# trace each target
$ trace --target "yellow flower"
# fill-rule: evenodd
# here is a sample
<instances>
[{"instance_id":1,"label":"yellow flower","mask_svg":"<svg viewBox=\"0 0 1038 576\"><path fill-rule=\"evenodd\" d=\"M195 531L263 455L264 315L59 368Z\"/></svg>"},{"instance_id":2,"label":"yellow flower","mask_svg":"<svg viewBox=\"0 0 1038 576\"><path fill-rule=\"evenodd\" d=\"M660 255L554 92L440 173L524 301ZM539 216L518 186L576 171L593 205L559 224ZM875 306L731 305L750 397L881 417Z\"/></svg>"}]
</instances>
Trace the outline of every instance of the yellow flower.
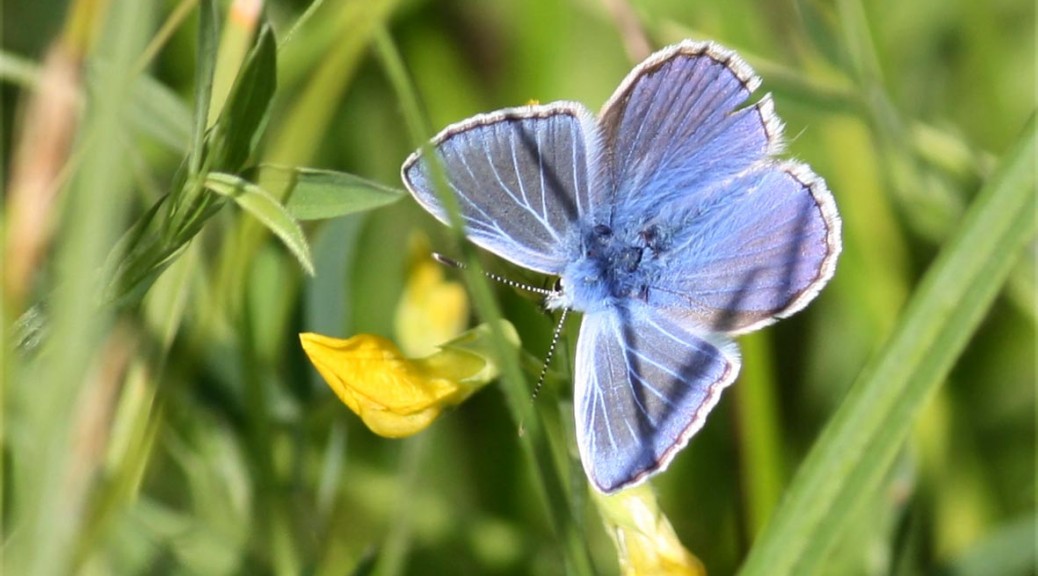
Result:
<instances>
[{"instance_id":1,"label":"yellow flower","mask_svg":"<svg viewBox=\"0 0 1038 576\"><path fill-rule=\"evenodd\" d=\"M410 261L405 288L396 309L394 336L405 354L415 357L432 354L440 344L460 334L468 322L469 308L467 293L459 282L446 280L446 271L444 266L432 259L428 239L420 233L414 233L410 240Z\"/></svg>"},{"instance_id":2,"label":"yellow flower","mask_svg":"<svg viewBox=\"0 0 1038 576\"><path fill-rule=\"evenodd\" d=\"M458 404L498 376L498 368L490 353L492 336L488 325L482 325L443 345L438 352L420 359L407 359L390 340L372 335L360 335L343 340L312 333L300 334L301 343L311 361L331 388L350 409L360 416L369 429L382 436L396 438L409 436L422 430L434 421L444 408ZM502 330L511 345L518 349L518 337L512 325L502 321Z\"/></svg>"},{"instance_id":3,"label":"yellow flower","mask_svg":"<svg viewBox=\"0 0 1038 576\"><path fill-rule=\"evenodd\" d=\"M626 576L705 576L706 572L701 562L682 545L669 522L659 509L653 491L647 483L606 496L593 490L606 529L612 537L617 548L622 573Z\"/></svg>"}]
</instances>

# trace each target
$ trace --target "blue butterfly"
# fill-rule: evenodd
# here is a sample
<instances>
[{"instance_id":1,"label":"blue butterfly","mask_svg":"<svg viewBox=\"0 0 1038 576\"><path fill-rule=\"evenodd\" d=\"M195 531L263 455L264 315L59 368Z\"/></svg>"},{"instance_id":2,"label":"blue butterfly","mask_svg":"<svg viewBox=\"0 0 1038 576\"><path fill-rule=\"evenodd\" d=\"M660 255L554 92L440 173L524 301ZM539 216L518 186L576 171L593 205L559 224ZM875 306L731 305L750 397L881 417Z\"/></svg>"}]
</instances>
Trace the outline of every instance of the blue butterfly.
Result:
<instances>
[{"instance_id":1,"label":"blue butterfly","mask_svg":"<svg viewBox=\"0 0 1038 576\"><path fill-rule=\"evenodd\" d=\"M782 149L782 127L769 94L752 105L743 105L761 81L736 54L715 44L687 41L662 49L634 68L596 117L579 103L561 102L512 108L477 116L445 128L432 142L472 242L524 268L560 277L560 287L548 297L548 308L583 312L576 354L574 393L577 443L584 469L595 488L607 494L638 483L664 469L700 428L722 392L736 377L741 361L730 336L749 332L802 309L832 277L841 248L839 215L827 185L805 165L772 157ZM402 164L402 180L418 202L443 223L449 216L436 190L429 161L419 149Z\"/></svg>"}]
</instances>

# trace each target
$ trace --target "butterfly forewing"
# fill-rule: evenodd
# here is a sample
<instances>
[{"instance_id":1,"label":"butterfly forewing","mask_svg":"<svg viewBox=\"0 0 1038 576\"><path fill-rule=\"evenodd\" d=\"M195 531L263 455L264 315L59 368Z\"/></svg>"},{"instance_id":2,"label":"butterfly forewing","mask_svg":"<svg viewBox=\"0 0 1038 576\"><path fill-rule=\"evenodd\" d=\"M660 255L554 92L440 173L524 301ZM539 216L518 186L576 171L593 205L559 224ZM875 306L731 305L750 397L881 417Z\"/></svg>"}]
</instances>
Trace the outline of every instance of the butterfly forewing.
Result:
<instances>
[{"instance_id":1,"label":"butterfly forewing","mask_svg":"<svg viewBox=\"0 0 1038 576\"><path fill-rule=\"evenodd\" d=\"M642 295L650 304L668 309L702 329L726 333L744 333L804 307L832 275L840 248L839 221L832 198L823 181L805 166L790 162L779 163L770 156L781 149L781 125L767 96L755 105L740 108L760 82L749 67L733 53L711 43L685 42L660 51L635 68L606 105L601 120L605 153L614 193L613 222L638 227L654 236L641 266L650 272Z\"/></svg>"},{"instance_id":2,"label":"butterfly forewing","mask_svg":"<svg viewBox=\"0 0 1038 576\"><path fill-rule=\"evenodd\" d=\"M556 103L551 105L522 107L479 116L447 128L433 142L442 164L450 192L455 195L466 227L465 233L473 242L519 265L545 273L558 273L565 262L562 248L564 236L587 207L594 186L589 181L588 163L595 160L598 147L593 118L577 104ZM403 180L417 200L442 222L448 223L447 211L438 192L429 159L417 152L405 162L402 171Z\"/></svg>"},{"instance_id":3,"label":"butterfly forewing","mask_svg":"<svg viewBox=\"0 0 1038 576\"><path fill-rule=\"evenodd\" d=\"M733 345L717 345L690 331L661 311L639 303L586 315L582 323L577 348L574 396L578 445L585 470L596 487L605 492L611 492L635 483L666 467L676 453L701 426L707 413L716 403L722 389L735 379L739 364Z\"/></svg>"},{"instance_id":4,"label":"butterfly forewing","mask_svg":"<svg viewBox=\"0 0 1038 576\"><path fill-rule=\"evenodd\" d=\"M774 115L770 98L766 97L755 105L740 109L760 81L735 54L710 43L684 42L658 52L634 69L603 108L600 123L603 133L613 201L619 209L645 209L671 198L701 194L705 186L732 176L781 148L781 124Z\"/></svg>"}]
</instances>

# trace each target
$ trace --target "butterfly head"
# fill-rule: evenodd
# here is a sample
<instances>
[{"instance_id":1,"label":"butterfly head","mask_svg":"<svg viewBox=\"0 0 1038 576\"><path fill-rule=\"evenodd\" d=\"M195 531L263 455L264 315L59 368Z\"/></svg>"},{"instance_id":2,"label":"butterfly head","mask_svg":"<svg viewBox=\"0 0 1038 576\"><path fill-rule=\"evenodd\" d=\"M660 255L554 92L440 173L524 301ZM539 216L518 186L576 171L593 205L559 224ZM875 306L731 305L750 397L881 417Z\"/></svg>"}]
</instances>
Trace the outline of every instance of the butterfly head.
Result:
<instances>
[{"instance_id":1,"label":"butterfly head","mask_svg":"<svg viewBox=\"0 0 1038 576\"><path fill-rule=\"evenodd\" d=\"M562 278L557 278L550 292L546 295L544 303L546 309L551 310L556 310L560 309L565 310L572 308L572 303L564 287Z\"/></svg>"}]
</instances>

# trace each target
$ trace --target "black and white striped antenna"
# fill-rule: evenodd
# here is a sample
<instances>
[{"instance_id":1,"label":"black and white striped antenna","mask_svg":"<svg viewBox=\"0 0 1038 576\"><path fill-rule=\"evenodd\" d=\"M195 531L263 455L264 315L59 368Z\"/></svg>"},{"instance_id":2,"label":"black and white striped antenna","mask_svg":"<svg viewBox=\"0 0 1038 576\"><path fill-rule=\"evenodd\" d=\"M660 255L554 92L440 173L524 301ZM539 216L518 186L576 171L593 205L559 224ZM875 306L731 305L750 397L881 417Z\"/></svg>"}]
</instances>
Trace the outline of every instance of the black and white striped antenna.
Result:
<instances>
[{"instance_id":1,"label":"black and white striped antenna","mask_svg":"<svg viewBox=\"0 0 1038 576\"><path fill-rule=\"evenodd\" d=\"M553 332L552 338L541 370L531 396L531 402L535 401L547 376L547 372L561 336L565 321L569 312L569 308L562 308L561 316ZM521 289L548 297L558 294L558 290L550 290L515 281L487 271L481 271L485 276L490 279L513 288ZM467 269L467 264L433 251L432 255L435 260L446 266L458 269Z\"/></svg>"},{"instance_id":2,"label":"black and white striped antenna","mask_svg":"<svg viewBox=\"0 0 1038 576\"><path fill-rule=\"evenodd\" d=\"M554 294L556 292L542 288L533 286L509 279L487 271L482 271L483 275L492 280L511 287L547 296ZM439 253L433 252L432 257L443 265L458 269L467 269L468 265Z\"/></svg>"}]
</instances>

